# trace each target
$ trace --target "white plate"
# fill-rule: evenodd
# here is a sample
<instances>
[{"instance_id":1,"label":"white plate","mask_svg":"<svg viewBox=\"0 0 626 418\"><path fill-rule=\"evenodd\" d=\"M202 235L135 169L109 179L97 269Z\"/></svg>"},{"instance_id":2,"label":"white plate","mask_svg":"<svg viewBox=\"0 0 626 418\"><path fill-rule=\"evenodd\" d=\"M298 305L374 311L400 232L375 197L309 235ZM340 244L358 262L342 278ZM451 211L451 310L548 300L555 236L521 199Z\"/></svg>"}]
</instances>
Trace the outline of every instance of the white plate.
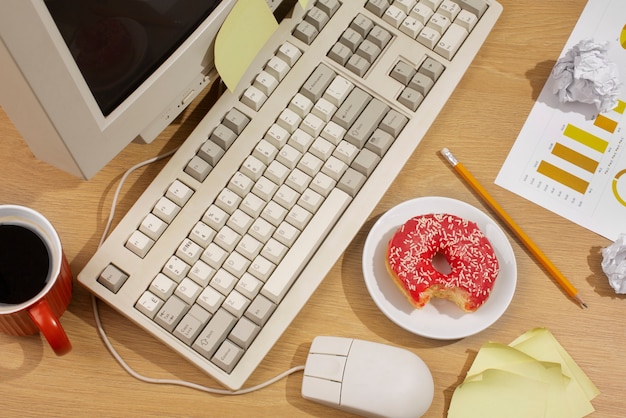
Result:
<instances>
[{"instance_id":1,"label":"white plate","mask_svg":"<svg viewBox=\"0 0 626 418\"><path fill-rule=\"evenodd\" d=\"M423 197L404 202L383 214L373 226L366 240L363 252L363 272L366 285L372 298L379 308L388 318L401 327L420 336L443 340L459 339L480 332L494 323L506 310L514 295L517 278L517 269L513 249L501 228L488 216L478 209L464 202L444 197ZM489 298L479 309L471 313L465 312L452 302L444 299L433 298L421 309L416 309L399 289L388 272L385 261L388 241L397 229L411 217L430 213L449 213L475 222L494 247L500 266L500 271Z\"/></svg>"}]
</instances>

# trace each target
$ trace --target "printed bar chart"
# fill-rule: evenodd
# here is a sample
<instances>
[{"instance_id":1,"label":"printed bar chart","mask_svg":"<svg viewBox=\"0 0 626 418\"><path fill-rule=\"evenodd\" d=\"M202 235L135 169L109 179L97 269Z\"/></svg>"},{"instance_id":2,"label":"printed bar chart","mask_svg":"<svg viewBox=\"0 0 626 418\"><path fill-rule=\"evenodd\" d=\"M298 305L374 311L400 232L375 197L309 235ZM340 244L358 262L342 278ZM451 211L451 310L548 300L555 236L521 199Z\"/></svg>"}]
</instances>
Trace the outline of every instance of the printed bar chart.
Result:
<instances>
[{"instance_id":1,"label":"printed bar chart","mask_svg":"<svg viewBox=\"0 0 626 418\"><path fill-rule=\"evenodd\" d=\"M495 181L499 185L609 239L616 239L620 232L626 232L626 89L622 88L620 96L611 110L599 114L595 104L576 102L561 103L555 93L555 80L550 77L544 86ZM591 39L598 43L607 43L609 59L621 69L626 68L626 52L623 47L626 36L626 10L623 6L623 0L589 0L561 55L563 56L582 40Z\"/></svg>"}]
</instances>

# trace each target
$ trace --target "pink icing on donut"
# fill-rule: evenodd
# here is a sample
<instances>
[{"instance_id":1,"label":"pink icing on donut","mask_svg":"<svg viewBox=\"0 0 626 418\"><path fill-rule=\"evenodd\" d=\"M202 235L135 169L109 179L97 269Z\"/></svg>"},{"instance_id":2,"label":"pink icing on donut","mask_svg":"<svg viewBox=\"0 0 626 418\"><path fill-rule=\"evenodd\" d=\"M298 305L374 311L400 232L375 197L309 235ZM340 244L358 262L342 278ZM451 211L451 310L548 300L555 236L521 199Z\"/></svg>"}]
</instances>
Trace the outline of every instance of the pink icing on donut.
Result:
<instances>
[{"instance_id":1,"label":"pink icing on donut","mask_svg":"<svg viewBox=\"0 0 626 418\"><path fill-rule=\"evenodd\" d=\"M414 306L421 308L429 301L432 296L450 299L466 311L475 311L488 299L499 271L499 264L492 245L475 223L451 214L428 214L411 218L397 230L389 242L387 250L387 266L392 276ZM452 270L449 274L442 273L433 266L432 259L438 253L443 254Z\"/></svg>"}]
</instances>

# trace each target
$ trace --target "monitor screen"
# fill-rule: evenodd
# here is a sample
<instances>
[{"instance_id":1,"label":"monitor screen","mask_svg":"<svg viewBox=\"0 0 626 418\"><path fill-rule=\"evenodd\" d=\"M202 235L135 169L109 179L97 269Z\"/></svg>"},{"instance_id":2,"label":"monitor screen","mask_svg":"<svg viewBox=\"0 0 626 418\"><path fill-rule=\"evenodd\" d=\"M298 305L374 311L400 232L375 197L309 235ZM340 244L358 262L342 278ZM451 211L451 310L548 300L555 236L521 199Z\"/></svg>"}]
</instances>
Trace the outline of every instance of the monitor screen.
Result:
<instances>
[{"instance_id":1,"label":"monitor screen","mask_svg":"<svg viewBox=\"0 0 626 418\"><path fill-rule=\"evenodd\" d=\"M108 115L159 67L218 5L221 0L45 0L45 4L87 83L97 103L104 115Z\"/></svg>"}]
</instances>

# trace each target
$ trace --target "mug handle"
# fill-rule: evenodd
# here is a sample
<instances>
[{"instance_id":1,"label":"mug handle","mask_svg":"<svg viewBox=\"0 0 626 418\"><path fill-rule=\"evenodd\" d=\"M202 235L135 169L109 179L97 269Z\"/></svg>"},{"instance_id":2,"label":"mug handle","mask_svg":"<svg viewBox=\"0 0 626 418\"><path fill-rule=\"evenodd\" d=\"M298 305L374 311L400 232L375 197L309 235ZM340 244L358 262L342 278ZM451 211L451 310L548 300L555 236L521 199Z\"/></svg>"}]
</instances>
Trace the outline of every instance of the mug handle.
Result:
<instances>
[{"instance_id":1,"label":"mug handle","mask_svg":"<svg viewBox=\"0 0 626 418\"><path fill-rule=\"evenodd\" d=\"M63 328L60 323L59 319L55 316L46 300L42 299L27 310L30 317L43 334L54 352L59 356L66 354L71 350L72 346Z\"/></svg>"}]
</instances>

